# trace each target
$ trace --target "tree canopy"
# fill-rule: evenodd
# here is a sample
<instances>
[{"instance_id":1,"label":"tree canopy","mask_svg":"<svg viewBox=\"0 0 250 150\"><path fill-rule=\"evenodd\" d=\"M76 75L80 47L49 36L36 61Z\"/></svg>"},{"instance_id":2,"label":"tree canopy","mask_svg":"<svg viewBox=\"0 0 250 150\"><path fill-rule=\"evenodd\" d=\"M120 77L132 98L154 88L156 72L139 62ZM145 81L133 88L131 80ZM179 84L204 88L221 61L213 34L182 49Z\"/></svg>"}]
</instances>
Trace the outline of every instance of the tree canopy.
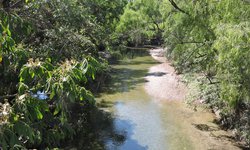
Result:
<instances>
[{"instance_id":1,"label":"tree canopy","mask_svg":"<svg viewBox=\"0 0 250 150\"><path fill-rule=\"evenodd\" d=\"M205 0L200 1L196 0L159 0L155 1L141 0L136 0L130 2L126 7L124 14L122 15L116 31L119 33L129 33L129 35L137 34L134 36L129 36L128 41L135 43L139 43L146 44L146 41L154 40L154 36L158 36L161 40L158 41L167 48L167 52L166 56L170 59L178 72L186 74L199 74L203 78L200 82L200 97L206 99L204 100L217 109L222 109L223 122L230 122L232 128L237 128L240 133L249 144L249 116L246 117L250 108L250 79L250 64L249 66L250 48L250 2L243 0L223 0L219 1Z\"/></svg>"},{"instance_id":2,"label":"tree canopy","mask_svg":"<svg viewBox=\"0 0 250 150\"><path fill-rule=\"evenodd\" d=\"M71 140L77 132L85 133L88 131L86 127L79 128L79 125L83 126L87 126L88 122L84 122L90 108L94 106L95 102L92 92L93 87L96 83L95 79L106 73L108 68L107 61L99 56L99 51L105 50L108 46L110 34L115 30L114 26L123 10L126 1L120 0L111 1L67 0L52 1L42 0L2 0L0 7L0 99L1 105L0 126L0 149L29 148L50 148L62 146L62 141ZM75 115L83 114L78 120L83 122L83 124L78 124L74 121ZM72 111L77 105L79 110L79 114Z\"/></svg>"},{"instance_id":3,"label":"tree canopy","mask_svg":"<svg viewBox=\"0 0 250 150\"><path fill-rule=\"evenodd\" d=\"M249 114L250 106L250 2L246 0L135 0L55 0L0 0L0 129L0 148L6 149L25 148L38 148L42 149L58 147L65 141L73 139L77 132L87 133L87 119L95 104L93 93L102 77L109 69L107 58L102 57L100 53L120 53L119 47L126 46L138 47L150 44L167 47L166 57L170 59L178 73L191 74L195 77L199 76L197 80L200 90L199 97L205 100L212 108L221 110L222 124L232 129L236 129L238 138L250 143L250 118ZM79 107L80 111L78 120L84 124L79 128L73 117L75 107Z\"/></svg>"}]
</instances>

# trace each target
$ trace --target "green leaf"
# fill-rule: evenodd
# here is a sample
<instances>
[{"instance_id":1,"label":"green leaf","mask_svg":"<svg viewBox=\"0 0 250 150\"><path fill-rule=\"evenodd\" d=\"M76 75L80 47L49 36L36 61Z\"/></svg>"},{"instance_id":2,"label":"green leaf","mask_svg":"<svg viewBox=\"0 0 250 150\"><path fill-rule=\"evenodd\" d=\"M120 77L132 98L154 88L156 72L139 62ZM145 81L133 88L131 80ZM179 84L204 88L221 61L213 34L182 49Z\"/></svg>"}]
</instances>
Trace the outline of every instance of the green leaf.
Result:
<instances>
[{"instance_id":1,"label":"green leaf","mask_svg":"<svg viewBox=\"0 0 250 150\"><path fill-rule=\"evenodd\" d=\"M28 86L22 82L19 83L18 92L20 94L24 94L27 89L28 91Z\"/></svg>"},{"instance_id":2,"label":"green leaf","mask_svg":"<svg viewBox=\"0 0 250 150\"><path fill-rule=\"evenodd\" d=\"M42 77L44 74L44 68L42 67L40 67L36 69L36 75L39 75L37 76Z\"/></svg>"},{"instance_id":3,"label":"green leaf","mask_svg":"<svg viewBox=\"0 0 250 150\"><path fill-rule=\"evenodd\" d=\"M14 115L13 119L15 122L18 121L19 117L18 115Z\"/></svg>"},{"instance_id":4,"label":"green leaf","mask_svg":"<svg viewBox=\"0 0 250 150\"><path fill-rule=\"evenodd\" d=\"M60 111L60 106L57 105L53 114L53 115L57 115Z\"/></svg>"},{"instance_id":5,"label":"green leaf","mask_svg":"<svg viewBox=\"0 0 250 150\"><path fill-rule=\"evenodd\" d=\"M29 69L29 73L32 79L34 78L35 74L35 73L33 69Z\"/></svg>"},{"instance_id":6,"label":"green leaf","mask_svg":"<svg viewBox=\"0 0 250 150\"><path fill-rule=\"evenodd\" d=\"M95 80L95 74L96 73L92 72L92 76L91 74L93 80Z\"/></svg>"},{"instance_id":7,"label":"green leaf","mask_svg":"<svg viewBox=\"0 0 250 150\"><path fill-rule=\"evenodd\" d=\"M11 31L9 29L9 23L6 28L5 29L5 30L7 33L10 38L11 36Z\"/></svg>"},{"instance_id":8,"label":"green leaf","mask_svg":"<svg viewBox=\"0 0 250 150\"><path fill-rule=\"evenodd\" d=\"M6 39L8 43L11 48L14 46L15 46L15 42L11 37L7 37Z\"/></svg>"},{"instance_id":9,"label":"green leaf","mask_svg":"<svg viewBox=\"0 0 250 150\"><path fill-rule=\"evenodd\" d=\"M54 89L52 89L52 91L50 95L50 99L54 99L53 98L56 94Z\"/></svg>"},{"instance_id":10,"label":"green leaf","mask_svg":"<svg viewBox=\"0 0 250 150\"><path fill-rule=\"evenodd\" d=\"M40 110L36 107L35 111L36 111L37 118L41 120L43 117L43 115Z\"/></svg>"},{"instance_id":11,"label":"green leaf","mask_svg":"<svg viewBox=\"0 0 250 150\"><path fill-rule=\"evenodd\" d=\"M29 71L27 67L23 67L21 70L21 71L19 75L20 79L19 80L20 82L24 82L27 78L28 80L29 75Z\"/></svg>"}]
</instances>

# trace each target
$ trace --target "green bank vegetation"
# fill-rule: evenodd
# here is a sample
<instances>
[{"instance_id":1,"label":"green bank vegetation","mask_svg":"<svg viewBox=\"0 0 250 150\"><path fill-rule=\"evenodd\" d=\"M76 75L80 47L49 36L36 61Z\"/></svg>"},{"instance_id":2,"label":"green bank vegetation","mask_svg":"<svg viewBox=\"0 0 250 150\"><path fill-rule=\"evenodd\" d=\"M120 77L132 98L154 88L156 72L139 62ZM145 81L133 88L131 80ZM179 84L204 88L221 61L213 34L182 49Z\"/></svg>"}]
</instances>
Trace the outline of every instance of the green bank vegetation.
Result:
<instances>
[{"instance_id":1,"label":"green bank vegetation","mask_svg":"<svg viewBox=\"0 0 250 150\"><path fill-rule=\"evenodd\" d=\"M135 0L127 5L115 32L121 33L121 37L130 44L139 45L147 44L148 40L152 43L155 39L167 48L166 56L173 61L172 62L178 73L189 74L193 77L186 82L195 81L199 89L198 94L194 96L195 100L200 99L205 102L216 111L220 112L220 118L219 122L227 129L235 129L237 140L242 140L250 145L250 58L250 2L246 0L222 0L218 1L210 0L158 0L154 1L148 0ZM132 33L132 36L126 37L126 33Z\"/></svg>"},{"instance_id":2,"label":"green bank vegetation","mask_svg":"<svg viewBox=\"0 0 250 150\"><path fill-rule=\"evenodd\" d=\"M56 1L38 0L1 0L0 9L0 97L1 104L0 123L0 149L12 149L35 148L43 149L48 148L61 147L66 141L70 143L78 132L82 132L88 141L89 124L88 120L90 111L94 109L95 101L92 93L98 88L103 76L109 70L107 60L99 56L100 51L108 50L110 38L115 29L115 24L118 20L126 1L118 0L113 1L91 0L60 0Z\"/></svg>"},{"instance_id":3,"label":"green bank vegetation","mask_svg":"<svg viewBox=\"0 0 250 150\"><path fill-rule=\"evenodd\" d=\"M220 122L226 129L235 129L237 139L250 144L250 38L250 2L246 0L150 0L114 0L110 1L96 0L59 0L55 1L43 0L0 0L0 90L1 112L0 145L3 149L18 148L47 148L60 147L64 141L74 140L75 133L79 132L88 133L88 115L95 105L93 93L100 85L109 70L106 54L110 53L115 57L121 57L120 53L124 51L124 47L136 47L148 45L161 45L167 48L166 57L172 60L174 66L179 73L188 74L199 76L196 80L199 90L197 98L203 100L213 109L220 112ZM76 107L82 111L77 111L78 115L73 111ZM79 116L74 120L72 116ZM75 122L80 120L81 124Z\"/></svg>"}]
</instances>

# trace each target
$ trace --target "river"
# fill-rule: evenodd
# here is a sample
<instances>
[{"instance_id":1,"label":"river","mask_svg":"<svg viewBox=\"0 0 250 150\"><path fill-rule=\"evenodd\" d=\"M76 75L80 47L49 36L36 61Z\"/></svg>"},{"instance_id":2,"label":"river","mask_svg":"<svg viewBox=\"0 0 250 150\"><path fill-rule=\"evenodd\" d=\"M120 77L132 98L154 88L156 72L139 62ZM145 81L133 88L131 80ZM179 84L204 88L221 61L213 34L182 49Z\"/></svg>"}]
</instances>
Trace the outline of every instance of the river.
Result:
<instances>
[{"instance_id":1,"label":"river","mask_svg":"<svg viewBox=\"0 0 250 150\"><path fill-rule=\"evenodd\" d=\"M113 104L108 107L101 107L101 109L112 114L113 118L112 124L115 131L120 136L111 138L104 135L105 148L109 150L182 150L219 149L223 149L227 150L232 149L240 149L224 137L231 137L230 133L220 130L217 125L213 123L214 115L208 111L203 109L195 111L187 107L185 103L185 98L188 91L187 87L179 81L179 76L175 74L174 69L170 65L162 54L162 50L152 50L150 56L149 53L143 53L133 58L121 60L117 65L113 65L112 82L107 86L105 91L100 94L97 99L97 103L106 103ZM203 131L196 128L199 125L205 125L208 129L207 131Z\"/></svg>"}]
</instances>

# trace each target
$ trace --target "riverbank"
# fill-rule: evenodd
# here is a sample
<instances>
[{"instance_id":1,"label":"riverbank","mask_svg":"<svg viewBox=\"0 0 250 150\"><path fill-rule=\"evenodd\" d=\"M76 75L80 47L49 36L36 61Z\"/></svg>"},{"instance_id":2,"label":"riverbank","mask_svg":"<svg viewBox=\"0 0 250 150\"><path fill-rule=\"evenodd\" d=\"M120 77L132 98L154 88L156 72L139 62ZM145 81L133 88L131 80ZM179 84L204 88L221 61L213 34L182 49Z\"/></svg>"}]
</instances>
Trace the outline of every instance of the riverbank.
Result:
<instances>
[{"instance_id":1,"label":"riverbank","mask_svg":"<svg viewBox=\"0 0 250 150\"><path fill-rule=\"evenodd\" d=\"M189 109L185 103L185 99L187 95L189 90L187 86L180 82L180 76L176 74L174 69L171 65L169 61L164 57L164 49L150 49L150 55L157 61L161 63L151 67L150 66L148 74L145 78L147 81L145 85L145 89L150 96L154 97L155 102L162 106L167 105L172 105L171 110L173 117L176 117L179 122L181 122L183 130L189 137L194 146L195 149L199 149L234 150L240 149L233 140L233 136L232 132L228 131L221 130L217 124L213 123L215 119L215 115L208 110L199 108L195 108L195 110Z\"/></svg>"}]
</instances>

